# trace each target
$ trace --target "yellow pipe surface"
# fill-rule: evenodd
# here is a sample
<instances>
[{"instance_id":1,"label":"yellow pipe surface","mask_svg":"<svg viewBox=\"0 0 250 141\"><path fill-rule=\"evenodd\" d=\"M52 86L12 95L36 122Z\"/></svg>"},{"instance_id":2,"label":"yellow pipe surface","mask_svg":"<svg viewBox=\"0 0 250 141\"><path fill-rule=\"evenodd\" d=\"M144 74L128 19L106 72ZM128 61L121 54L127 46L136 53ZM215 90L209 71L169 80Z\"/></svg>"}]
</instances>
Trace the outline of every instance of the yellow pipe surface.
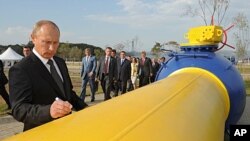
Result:
<instances>
[{"instance_id":1,"label":"yellow pipe surface","mask_svg":"<svg viewBox=\"0 0 250 141\"><path fill-rule=\"evenodd\" d=\"M204 141L224 141L224 126L229 110L229 100L226 89L222 83L218 78L208 71L196 68L186 68L175 72L168 77L162 80L112 99L94 106L85 109L49 123L6 139L6 141L119 141Z\"/></svg>"}]
</instances>

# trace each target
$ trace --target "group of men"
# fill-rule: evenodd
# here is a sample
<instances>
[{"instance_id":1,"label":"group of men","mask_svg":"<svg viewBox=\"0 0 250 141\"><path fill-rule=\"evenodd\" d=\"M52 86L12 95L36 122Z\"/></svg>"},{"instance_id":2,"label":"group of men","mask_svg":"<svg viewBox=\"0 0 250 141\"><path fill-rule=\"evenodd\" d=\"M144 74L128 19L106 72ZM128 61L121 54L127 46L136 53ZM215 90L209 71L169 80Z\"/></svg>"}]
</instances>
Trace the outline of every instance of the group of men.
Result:
<instances>
[{"instance_id":1,"label":"group of men","mask_svg":"<svg viewBox=\"0 0 250 141\"><path fill-rule=\"evenodd\" d=\"M122 94L126 92L127 82L128 79L130 79L130 62L125 58L126 54L125 51L122 51L119 58L115 58L111 56L112 51L112 47L107 47L105 50L105 56L101 57L98 62L95 56L91 55L91 51L89 48L85 49L85 55L86 55L82 60L82 68L81 72L82 82L82 91L80 97L83 101L84 101L86 93L86 86L88 81L90 86L91 92L91 101L92 103L95 99L95 81L97 78L101 82L101 86L103 90L104 96L104 100L107 100L111 98L110 94L112 87L113 83L114 84L118 85L114 91L117 93L114 95L118 95L118 92L120 88L122 92Z\"/></svg>"},{"instance_id":2,"label":"group of men","mask_svg":"<svg viewBox=\"0 0 250 141\"><path fill-rule=\"evenodd\" d=\"M127 52L121 51L120 53L120 57L116 58L111 56L112 48L108 47L105 50L105 56L101 57L97 64L95 56L92 56L89 48L85 50L85 56L82 61L83 67L82 66L81 76L83 80L82 85L82 91L80 97L74 92L72 84L65 61L60 58L55 56L59 45L60 34L60 30L54 22L47 20L41 20L36 23L31 34L31 38L34 45L34 49L24 48L23 52L26 57L21 60L21 61L10 68L9 73L9 98L4 86L8 81L3 72L3 65L0 60L0 92L6 101L8 105L12 110L13 117L17 120L24 123L24 131L28 130L72 113L72 110L80 110L88 106L84 101L86 90L86 84L89 82L92 94L91 101L95 100L94 94L95 92L94 82L97 77L101 83L104 94L104 100L107 100L111 98L110 93L114 84L118 86L115 90L115 95L117 95L120 90L122 94L126 92L127 84L131 74L131 62L125 58ZM149 83L149 79L152 75L152 65L150 59L146 57L145 51L139 61L139 69L138 73L140 81L139 86L143 86Z\"/></svg>"},{"instance_id":3,"label":"group of men","mask_svg":"<svg viewBox=\"0 0 250 141\"><path fill-rule=\"evenodd\" d=\"M28 48L23 50L24 55L28 55L9 69L9 97L12 110L12 114L15 119L24 123L24 131L28 130L35 127L48 122L54 120L72 113L72 109L77 111L87 107L87 104L82 101L76 94L73 90L72 84L65 61L58 57L54 56L56 53L59 45L60 31L58 27L54 22L46 20L41 20L36 23L31 34L31 38L34 45L33 49Z\"/></svg>"},{"instance_id":4,"label":"group of men","mask_svg":"<svg viewBox=\"0 0 250 141\"><path fill-rule=\"evenodd\" d=\"M114 97L118 95L120 91L122 95L127 92L127 84L131 85L131 59L126 59L126 51L121 51L117 57L116 54L116 50L114 50L110 47L106 47L105 51L105 55L103 56L97 61L96 57L91 54L91 50L88 48L85 49L85 57L83 57L82 62L81 76L82 80L82 89L80 97L84 102L86 94L86 88L88 81L91 91L91 102L95 101L95 97L96 87L95 82L97 79L100 81L101 85L104 95L104 100L111 99L111 91L115 92L114 93ZM143 51L139 60L137 72L139 79L139 87L145 86L151 82L154 82L155 77L158 70L160 66L157 61L152 60L146 56L146 52Z\"/></svg>"}]
</instances>

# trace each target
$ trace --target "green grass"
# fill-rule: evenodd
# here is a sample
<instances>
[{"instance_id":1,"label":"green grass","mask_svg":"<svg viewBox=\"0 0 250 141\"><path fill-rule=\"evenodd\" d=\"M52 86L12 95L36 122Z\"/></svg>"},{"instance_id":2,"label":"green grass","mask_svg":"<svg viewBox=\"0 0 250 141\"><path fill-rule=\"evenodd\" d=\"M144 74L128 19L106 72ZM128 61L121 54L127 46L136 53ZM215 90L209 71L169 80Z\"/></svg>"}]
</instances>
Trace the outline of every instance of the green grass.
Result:
<instances>
[{"instance_id":1,"label":"green grass","mask_svg":"<svg viewBox=\"0 0 250 141\"><path fill-rule=\"evenodd\" d=\"M246 65L240 64L235 67L240 71L241 74L250 74L250 65Z\"/></svg>"},{"instance_id":2,"label":"green grass","mask_svg":"<svg viewBox=\"0 0 250 141\"><path fill-rule=\"evenodd\" d=\"M245 83L246 93L246 94L250 96L250 65L240 64L238 64L237 67L240 72L241 73Z\"/></svg>"},{"instance_id":3,"label":"green grass","mask_svg":"<svg viewBox=\"0 0 250 141\"><path fill-rule=\"evenodd\" d=\"M7 104L3 103L1 104L0 102L0 116L8 114L6 113L10 111L11 110L7 110L7 106L8 108Z\"/></svg>"},{"instance_id":4,"label":"green grass","mask_svg":"<svg viewBox=\"0 0 250 141\"><path fill-rule=\"evenodd\" d=\"M250 96L250 80L245 80L245 82L246 94Z\"/></svg>"}]
</instances>

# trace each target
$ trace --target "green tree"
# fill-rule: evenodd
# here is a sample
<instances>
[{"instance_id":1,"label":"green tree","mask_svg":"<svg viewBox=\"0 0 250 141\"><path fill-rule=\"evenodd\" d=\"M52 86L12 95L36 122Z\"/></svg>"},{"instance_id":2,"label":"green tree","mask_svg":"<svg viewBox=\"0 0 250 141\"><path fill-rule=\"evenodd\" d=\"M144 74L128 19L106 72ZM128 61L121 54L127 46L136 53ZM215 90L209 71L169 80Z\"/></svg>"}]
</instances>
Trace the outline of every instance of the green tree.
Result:
<instances>
[{"instance_id":1,"label":"green tree","mask_svg":"<svg viewBox=\"0 0 250 141\"><path fill-rule=\"evenodd\" d=\"M66 60L70 57L72 57L76 59L78 58L82 58L84 54L83 53L84 49L86 48L90 48L93 54L95 49L97 51L95 51L97 55L98 56L103 54L103 49L99 47L92 45L81 43L71 43L65 42L67 43L60 43L58 48L57 53L56 55L65 59ZM21 45L17 44L15 45L0 45L0 53L1 53L7 49L9 47L10 47L14 50L21 55L23 55L22 50L24 45ZM29 42L28 45L32 47L33 46L32 42ZM78 49L74 49L71 51L72 48L74 48L77 47ZM79 50L78 51L77 54L75 50ZM76 56L73 56L73 54L76 54ZM80 56L82 57L79 57Z\"/></svg>"},{"instance_id":2,"label":"green tree","mask_svg":"<svg viewBox=\"0 0 250 141\"><path fill-rule=\"evenodd\" d=\"M161 50L162 45L158 42L157 41L151 50L151 54L157 58L159 58Z\"/></svg>"},{"instance_id":3,"label":"green tree","mask_svg":"<svg viewBox=\"0 0 250 141\"><path fill-rule=\"evenodd\" d=\"M61 45L60 43L57 53L57 55L65 59L67 59L69 57L70 47L69 43L62 43Z\"/></svg>"},{"instance_id":4,"label":"green tree","mask_svg":"<svg viewBox=\"0 0 250 141\"><path fill-rule=\"evenodd\" d=\"M101 49L94 49L94 54L98 60L102 55L104 55L104 51Z\"/></svg>"},{"instance_id":5,"label":"green tree","mask_svg":"<svg viewBox=\"0 0 250 141\"><path fill-rule=\"evenodd\" d=\"M174 50L172 51L178 52L180 50L179 45L176 41L170 41L164 44L165 45L166 45L169 50Z\"/></svg>"},{"instance_id":6,"label":"green tree","mask_svg":"<svg viewBox=\"0 0 250 141\"><path fill-rule=\"evenodd\" d=\"M72 60L73 59L75 61L80 61L82 57L82 50L80 49L76 46L74 48L73 46L70 50L69 54L69 58Z\"/></svg>"}]
</instances>

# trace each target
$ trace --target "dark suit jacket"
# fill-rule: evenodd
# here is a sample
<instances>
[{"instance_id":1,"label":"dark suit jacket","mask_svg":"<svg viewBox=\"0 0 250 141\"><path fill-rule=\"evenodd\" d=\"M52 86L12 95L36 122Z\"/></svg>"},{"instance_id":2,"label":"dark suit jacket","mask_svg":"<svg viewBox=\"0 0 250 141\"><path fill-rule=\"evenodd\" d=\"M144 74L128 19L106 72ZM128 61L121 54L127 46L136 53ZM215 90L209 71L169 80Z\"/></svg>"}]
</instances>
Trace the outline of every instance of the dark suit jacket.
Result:
<instances>
[{"instance_id":1,"label":"dark suit jacket","mask_svg":"<svg viewBox=\"0 0 250 141\"><path fill-rule=\"evenodd\" d=\"M138 73L139 75L145 77L149 77L151 72L152 73L153 73L152 68L152 64L151 59L146 57L145 60L144 65L141 58L140 60L139 58Z\"/></svg>"},{"instance_id":2,"label":"dark suit jacket","mask_svg":"<svg viewBox=\"0 0 250 141\"><path fill-rule=\"evenodd\" d=\"M8 80L4 73L4 70L2 61L0 59L0 86L4 86L8 81Z\"/></svg>"},{"instance_id":3,"label":"dark suit jacket","mask_svg":"<svg viewBox=\"0 0 250 141\"><path fill-rule=\"evenodd\" d=\"M117 62L115 58L111 57L110 56L109 67L109 72L108 76L109 74L109 79L111 80L115 80L116 70L116 64ZM99 79L100 80L104 79L103 78L103 76L102 76L105 64L105 58L106 60L105 56L104 56L100 58L99 63L98 69L97 76Z\"/></svg>"},{"instance_id":4,"label":"dark suit jacket","mask_svg":"<svg viewBox=\"0 0 250 141\"><path fill-rule=\"evenodd\" d=\"M61 72L64 82L65 97L61 92L59 88L46 67L40 60L39 58L32 53L31 55L23 59L17 64L10 68L9 73L10 100L12 107L12 114L15 119L24 123L24 130L27 130L53 120L50 114L50 106L54 101L56 97L58 97L63 100L70 102L76 110L80 110L87 106L76 94L73 90L73 87L69 76L67 67L64 60L58 57L53 57L57 64Z\"/></svg>"},{"instance_id":5,"label":"dark suit jacket","mask_svg":"<svg viewBox=\"0 0 250 141\"><path fill-rule=\"evenodd\" d=\"M117 61L117 77L116 75L117 80L119 80L123 82L127 82L127 80L131 79L131 65L130 60L129 62L126 58L122 64L121 65L121 61L120 57Z\"/></svg>"},{"instance_id":6,"label":"dark suit jacket","mask_svg":"<svg viewBox=\"0 0 250 141\"><path fill-rule=\"evenodd\" d=\"M157 62L156 61L154 67L152 64L152 70L154 77L156 75L160 67L160 64Z\"/></svg>"}]
</instances>

